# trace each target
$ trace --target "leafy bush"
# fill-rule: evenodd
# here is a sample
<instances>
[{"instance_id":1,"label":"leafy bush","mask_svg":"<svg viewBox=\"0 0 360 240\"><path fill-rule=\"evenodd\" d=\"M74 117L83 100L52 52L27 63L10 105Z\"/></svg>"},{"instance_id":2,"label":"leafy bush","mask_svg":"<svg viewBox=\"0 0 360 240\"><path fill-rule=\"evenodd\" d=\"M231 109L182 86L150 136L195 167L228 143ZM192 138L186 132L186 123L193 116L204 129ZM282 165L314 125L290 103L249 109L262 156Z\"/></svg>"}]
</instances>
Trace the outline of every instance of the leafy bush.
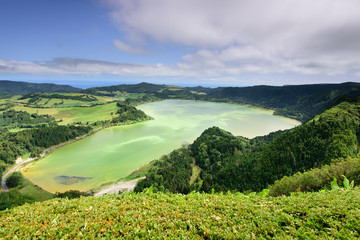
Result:
<instances>
[{"instance_id":1,"label":"leafy bush","mask_svg":"<svg viewBox=\"0 0 360 240\"><path fill-rule=\"evenodd\" d=\"M89 196L89 194L85 192L81 192L77 190L70 190L62 193L58 192L56 192L54 197L57 198L66 198L70 199L79 198L82 196Z\"/></svg>"},{"instance_id":2,"label":"leafy bush","mask_svg":"<svg viewBox=\"0 0 360 240\"><path fill-rule=\"evenodd\" d=\"M13 207L22 205L26 203L31 203L35 201L31 198L27 196L23 195L18 191L15 189L13 189L7 192L0 192L0 211L7 209L13 208Z\"/></svg>"},{"instance_id":3,"label":"leafy bush","mask_svg":"<svg viewBox=\"0 0 360 240\"><path fill-rule=\"evenodd\" d=\"M315 168L305 172L301 173L297 173L293 176L285 177L275 182L270 188L269 195L273 196L288 195L292 192L296 192L297 190L301 190L302 192L313 191L317 191L321 189L330 185L334 178L339 179L344 179L344 176L351 181L354 181L355 185L360 184L360 158L346 158L348 159L339 160L329 165L326 165L320 168Z\"/></svg>"},{"instance_id":4,"label":"leafy bush","mask_svg":"<svg viewBox=\"0 0 360 240\"><path fill-rule=\"evenodd\" d=\"M9 239L17 238L22 239L150 239L164 238L169 239L360 239L359 223L360 219L360 190L356 188L351 190L341 190L303 194L297 196L272 198L257 195L249 196L241 194L205 194L195 193L187 195L144 192L139 194L129 193L118 195L107 195L100 197L90 197L70 200L64 199L56 199L31 205L25 205L0 214L0 238Z\"/></svg>"},{"instance_id":5,"label":"leafy bush","mask_svg":"<svg viewBox=\"0 0 360 240\"><path fill-rule=\"evenodd\" d=\"M21 185L22 184L22 180L23 178L20 172L15 172L11 174L6 180L6 184L9 188L13 188Z\"/></svg>"}]
</instances>

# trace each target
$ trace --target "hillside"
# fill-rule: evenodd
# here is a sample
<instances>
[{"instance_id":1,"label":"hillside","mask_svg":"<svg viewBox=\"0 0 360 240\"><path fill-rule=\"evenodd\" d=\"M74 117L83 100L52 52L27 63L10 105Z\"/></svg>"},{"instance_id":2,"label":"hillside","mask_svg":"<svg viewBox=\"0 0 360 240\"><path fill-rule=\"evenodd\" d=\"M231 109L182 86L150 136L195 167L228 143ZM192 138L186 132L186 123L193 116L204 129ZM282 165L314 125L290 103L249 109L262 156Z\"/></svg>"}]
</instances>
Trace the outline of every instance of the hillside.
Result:
<instances>
[{"instance_id":1,"label":"hillside","mask_svg":"<svg viewBox=\"0 0 360 240\"><path fill-rule=\"evenodd\" d=\"M61 85L46 83L33 83L14 81L0 80L0 93L5 94L24 94L40 92L64 92L62 93L78 92L82 90L82 89L77 88L67 85Z\"/></svg>"},{"instance_id":2,"label":"hillside","mask_svg":"<svg viewBox=\"0 0 360 240\"><path fill-rule=\"evenodd\" d=\"M82 238L91 239L98 238L113 239L117 238L126 239L147 239L154 238L177 239L288 239L358 239L360 235L359 225L360 217L360 190L356 188L352 190L339 190L297 195L299 196L273 198L258 196L248 196L240 194L204 194L196 193L187 195L158 193L154 194L149 191L140 194L130 193L118 195L106 195L102 197L90 197L70 200L62 199L55 199L45 202L33 204L29 204L6 211L0 212L0 238L7 239L19 238L24 239L69 239Z\"/></svg>"},{"instance_id":3,"label":"hillside","mask_svg":"<svg viewBox=\"0 0 360 240\"><path fill-rule=\"evenodd\" d=\"M275 110L275 114L281 115L298 119L304 122L311 119L315 115L320 113L340 99L346 96L360 96L360 84L348 82L349 83L335 84L320 84L283 86L279 87L273 86L263 86L245 87L241 88L237 87L232 87L218 88L213 90L208 93L210 97L218 99L228 99L237 103L248 104L273 109Z\"/></svg>"},{"instance_id":4,"label":"hillside","mask_svg":"<svg viewBox=\"0 0 360 240\"><path fill-rule=\"evenodd\" d=\"M338 159L349 157L356 157L359 152L359 145L360 103L359 99L353 99L353 102L342 102L322 113L307 123L288 131L273 133L266 136L249 139L234 136L230 133L216 127L208 128L191 144L186 148L178 149L154 162L153 166L146 175L146 179L138 182L135 191L141 191L145 188L153 186L155 191L167 191L181 193L188 193L194 190L207 192L216 191L259 191L285 176L289 176L318 167L329 164ZM199 173L194 173L196 168Z\"/></svg>"},{"instance_id":5,"label":"hillside","mask_svg":"<svg viewBox=\"0 0 360 240\"><path fill-rule=\"evenodd\" d=\"M103 87L90 88L83 90L66 85L46 84L39 84L22 82L6 81L0 81L0 98L7 98L9 94L25 94L43 92L41 93L61 92L65 93L82 92L86 96L89 94L99 96L115 98L119 100L129 100L135 105L148 102L165 99L179 99L198 100L220 102L226 102L250 105L274 110L274 114L280 115L296 119L305 122L309 120L316 115L322 112L333 104L345 97L360 95L360 84L351 82L339 84L321 84L301 85L279 86L228 87L209 88L201 87L183 87L168 85L161 85L148 83L130 84L125 84ZM51 100L46 107L50 106L49 104L62 103L59 96L59 101L55 100ZM67 98L66 102L73 104L72 99ZM74 99L90 101L92 99ZM57 99L54 95L52 99Z\"/></svg>"},{"instance_id":6,"label":"hillside","mask_svg":"<svg viewBox=\"0 0 360 240\"><path fill-rule=\"evenodd\" d=\"M242 87L227 87L209 88L199 87L183 87L143 83L132 85L119 85L106 87L88 88L83 92L97 95L114 96L126 95L128 93L147 94L142 96L151 96L158 99L182 99L229 102L234 103L251 105L275 110L275 114L297 119L303 122L309 121L312 117L320 113L345 96L360 96L360 84L348 82L340 84L319 84L303 85L281 86L264 86Z\"/></svg>"}]
</instances>

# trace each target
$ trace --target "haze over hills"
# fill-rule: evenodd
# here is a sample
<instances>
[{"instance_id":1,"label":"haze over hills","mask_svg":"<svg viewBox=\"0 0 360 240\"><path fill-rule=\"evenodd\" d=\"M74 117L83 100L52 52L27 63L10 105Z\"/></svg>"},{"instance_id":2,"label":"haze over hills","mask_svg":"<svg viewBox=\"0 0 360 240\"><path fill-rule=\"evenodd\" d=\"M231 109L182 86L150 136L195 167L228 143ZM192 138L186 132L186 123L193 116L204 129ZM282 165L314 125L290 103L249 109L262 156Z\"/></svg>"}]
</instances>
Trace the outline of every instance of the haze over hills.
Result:
<instances>
[{"instance_id":1,"label":"haze over hills","mask_svg":"<svg viewBox=\"0 0 360 240\"><path fill-rule=\"evenodd\" d=\"M61 85L49 83L38 83L20 82L16 81L0 80L0 93L7 94L25 94L37 92L65 92L63 93L78 92L82 90L68 85Z\"/></svg>"},{"instance_id":2,"label":"haze over hills","mask_svg":"<svg viewBox=\"0 0 360 240\"><path fill-rule=\"evenodd\" d=\"M275 110L274 114L280 115L296 119L305 122L320 113L345 96L356 96L360 95L360 83L356 83L350 82L338 84L320 84L281 86L265 86L239 87L220 87L216 88L196 87L182 87L170 85L161 85L148 83L130 84L124 84L111 86L82 89L72 87L67 85L45 84L37 84L21 82L4 81L0 81L0 93L11 94L23 94L33 92L79 92L101 96L108 96L113 97L128 93L136 93L145 94L142 98L138 100L138 104L142 102L148 102L151 98L152 100L171 99L178 99L199 100L221 102L228 102L240 104L245 104Z\"/></svg>"}]
</instances>

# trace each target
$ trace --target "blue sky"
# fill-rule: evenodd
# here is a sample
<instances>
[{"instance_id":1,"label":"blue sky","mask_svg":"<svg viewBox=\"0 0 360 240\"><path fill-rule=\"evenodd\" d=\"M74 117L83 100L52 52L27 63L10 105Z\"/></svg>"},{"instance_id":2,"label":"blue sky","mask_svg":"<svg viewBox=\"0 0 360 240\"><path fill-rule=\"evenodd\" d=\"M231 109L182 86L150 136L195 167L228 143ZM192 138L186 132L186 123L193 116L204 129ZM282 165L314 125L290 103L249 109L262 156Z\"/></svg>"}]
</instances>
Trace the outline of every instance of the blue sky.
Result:
<instances>
[{"instance_id":1,"label":"blue sky","mask_svg":"<svg viewBox=\"0 0 360 240\"><path fill-rule=\"evenodd\" d=\"M207 86L243 86L264 84L271 85L321 83L333 83L349 81L360 82L360 15L358 11L360 4L358 0L207 0L43 0L0 0L0 79L60 83L83 87L130 83L146 82L173 84L188 86L200 85Z\"/></svg>"}]
</instances>

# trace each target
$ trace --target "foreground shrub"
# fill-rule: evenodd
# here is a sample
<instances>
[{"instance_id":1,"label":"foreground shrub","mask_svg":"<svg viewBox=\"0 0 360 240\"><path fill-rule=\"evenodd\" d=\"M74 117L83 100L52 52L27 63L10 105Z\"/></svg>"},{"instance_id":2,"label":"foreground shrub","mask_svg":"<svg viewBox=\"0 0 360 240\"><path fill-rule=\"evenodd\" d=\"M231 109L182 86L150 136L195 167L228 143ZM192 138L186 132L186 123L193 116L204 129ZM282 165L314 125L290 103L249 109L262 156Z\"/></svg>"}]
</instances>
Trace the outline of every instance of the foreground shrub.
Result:
<instances>
[{"instance_id":1,"label":"foreground shrub","mask_svg":"<svg viewBox=\"0 0 360 240\"><path fill-rule=\"evenodd\" d=\"M269 189L270 190L269 195L271 196L290 195L291 192L301 191L304 192L313 191L317 191L326 187L330 186L334 178L338 179L341 184L344 178L343 175L351 181L354 181L355 185L360 184L360 158L348 158L340 160L329 165L326 165L320 168L315 168L310 170L303 173L298 172L294 175L290 177L284 177L273 184Z\"/></svg>"},{"instance_id":2,"label":"foreground shrub","mask_svg":"<svg viewBox=\"0 0 360 240\"><path fill-rule=\"evenodd\" d=\"M360 190L356 188L351 190L340 189L332 191L302 194L294 197L279 197L275 198L263 197L258 195L248 196L241 194L205 194L195 193L187 195L144 192L139 194L131 193L74 199L55 199L48 201L19 207L0 213L0 238L5 239L113 239L279 239L360 239L360 233L359 225L360 219Z\"/></svg>"}]
</instances>

